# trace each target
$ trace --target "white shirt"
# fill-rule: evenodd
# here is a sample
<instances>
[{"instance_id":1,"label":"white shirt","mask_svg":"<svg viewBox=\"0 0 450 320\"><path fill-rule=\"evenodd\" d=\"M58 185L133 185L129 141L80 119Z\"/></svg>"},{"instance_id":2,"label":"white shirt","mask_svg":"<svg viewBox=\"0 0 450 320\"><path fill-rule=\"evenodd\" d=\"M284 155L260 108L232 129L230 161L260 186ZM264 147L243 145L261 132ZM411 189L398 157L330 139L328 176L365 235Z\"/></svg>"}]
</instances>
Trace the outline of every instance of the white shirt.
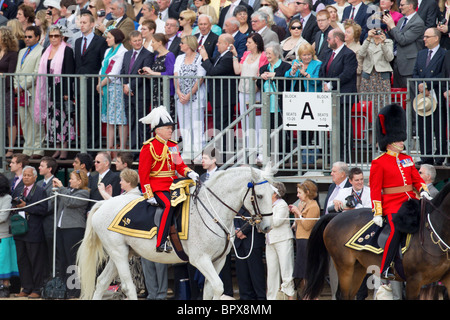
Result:
<instances>
[{"instance_id":1,"label":"white shirt","mask_svg":"<svg viewBox=\"0 0 450 320\"><path fill-rule=\"evenodd\" d=\"M341 189L344 189L345 185L347 182L348 178L345 178L340 184L335 186L335 188L332 193L328 199L328 203L326 205L325 209L325 213L328 213L328 207L332 206L333 205L333 201L336 197Z\"/></svg>"},{"instance_id":2,"label":"white shirt","mask_svg":"<svg viewBox=\"0 0 450 320\"><path fill-rule=\"evenodd\" d=\"M361 203L358 203L355 208L355 209L360 208L372 208L370 194L370 188L365 186L364 186L362 190L362 193L359 195L361 199ZM342 202L345 206L347 197L352 194L353 188L354 187L348 187L346 188L340 189L339 192L334 200L338 200Z\"/></svg>"}]
</instances>

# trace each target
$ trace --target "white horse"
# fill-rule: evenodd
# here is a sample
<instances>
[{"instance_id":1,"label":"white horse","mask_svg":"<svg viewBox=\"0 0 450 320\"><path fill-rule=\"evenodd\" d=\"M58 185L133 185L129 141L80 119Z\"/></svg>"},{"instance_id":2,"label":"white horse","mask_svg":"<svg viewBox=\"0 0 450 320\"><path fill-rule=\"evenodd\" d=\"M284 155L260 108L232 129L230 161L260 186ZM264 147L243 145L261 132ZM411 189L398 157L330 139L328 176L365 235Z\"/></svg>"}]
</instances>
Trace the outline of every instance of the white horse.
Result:
<instances>
[{"instance_id":1,"label":"white horse","mask_svg":"<svg viewBox=\"0 0 450 320\"><path fill-rule=\"evenodd\" d=\"M197 201L191 198L189 220L188 239L181 241L185 252L189 257L189 262L193 265L206 277L203 299L221 299L223 292L223 284L218 274L224 265L226 256L231 250L230 237L234 235L234 219L237 213L244 204L251 216L247 222L257 227L258 231L266 233L270 230L272 222L272 198L273 190L270 185L271 173L269 164L264 171L247 167L235 168L217 172L213 177L202 185L197 195ZM101 299L113 279L119 274L121 281L122 289L128 299L137 299L136 289L133 283L129 267L129 258L133 253L151 261L162 263L171 264L183 262L174 251L170 253L157 253L156 248L156 237L149 239L127 236L107 229L120 210L131 201L142 195L136 193L121 195L95 204L90 213L87 222L85 235L77 254L77 262L81 285L81 299ZM95 285L96 275L99 265L107 262Z\"/></svg>"}]
</instances>

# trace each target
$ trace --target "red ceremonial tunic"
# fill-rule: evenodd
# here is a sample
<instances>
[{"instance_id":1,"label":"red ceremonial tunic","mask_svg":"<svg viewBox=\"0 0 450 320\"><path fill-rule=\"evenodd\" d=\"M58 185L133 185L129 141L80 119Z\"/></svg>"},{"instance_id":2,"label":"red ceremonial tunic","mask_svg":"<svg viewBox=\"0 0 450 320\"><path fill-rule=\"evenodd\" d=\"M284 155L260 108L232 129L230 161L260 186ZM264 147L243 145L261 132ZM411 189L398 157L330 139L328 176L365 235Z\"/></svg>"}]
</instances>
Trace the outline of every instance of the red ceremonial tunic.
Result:
<instances>
[{"instance_id":1,"label":"red ceremonial tunic","mask_svg":"<svg viewBox=\"0 0 450 320\"><path fill-rule=\"evenodd\" d=\"M373 215L384 215L397 213L401 205L410 198L418 199L414 190L391 193L387 192L383 193L383 189L410 186L414 187L419 193L424 190L428 191L427 187L416 168L412 157L403 153L398 153L389 150L373 160L371 164L370 175L370 184L372 207Z\"/></svg>"},{"instance_id":2,"label":"red ceremonial tunic","mask_svg":"<svg viewBox=\"0 0 450 320\"><path fill-rule=\"evenodd\" d=\"M153 193L159 191L169 191L170 186L177 177L176 172L184 177L191 170L183 161L180 155L177 143L171 140L166 141L157 136L146 141L141 149L140 153L138 170L142 191L147 199L153 197Z\"/></svg>"}]
</instances>

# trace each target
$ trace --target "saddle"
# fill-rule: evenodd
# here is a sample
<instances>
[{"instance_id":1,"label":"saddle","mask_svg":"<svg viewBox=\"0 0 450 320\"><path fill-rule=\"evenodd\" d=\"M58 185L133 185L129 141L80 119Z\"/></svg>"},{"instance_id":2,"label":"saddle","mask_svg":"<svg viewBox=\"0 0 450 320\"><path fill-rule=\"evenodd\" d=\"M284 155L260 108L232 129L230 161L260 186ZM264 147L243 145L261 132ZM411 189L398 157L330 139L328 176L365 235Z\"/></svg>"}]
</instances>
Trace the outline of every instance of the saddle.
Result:
<instances>
[{"instance_id":1,"label":"saddle","mask_svg":"<svg viewBox=\"0 0 450 320\"><path fill-rule=\"evenodd\" d=\"M394 215L393 220L396 230L400 232L401 236L400 244L398 248L399 252L396 256L395 261L395 269L404 280L405 278L403 268L402 259L403 255L409 247L412 235L420 230L421 211L421 204L419 200L415 199L411 199L403 204L402 205L398 212ZM385 245L390 233L390 224L384 224L382 228L373 223L373 219L367 223L351 237L345 245L350 248L361 251L364 250L379 254L383 253Z\"/></svg>"},{"instance_id":2,"label":"saddle","mask_svg":"<svg viewBox=\"0 0 450 320\"><path fill-rule=\"evenodd\" d=\"M115 218L111 223L108 230L120 233L125 235L147 239L152 239L157 233L157 229L160 224L162 214L165 208L160 206L156 207L149 204L143 196L130 202L118 212ZM170 194L171 205L173 212L173 218L170 229L169 236L176 253L183 261L189 261L181 245L181 240L188 240L189 215L190 197L189 186L193 180L186 178L175 179L169 190Z\"/></svg>"}]
</instances>

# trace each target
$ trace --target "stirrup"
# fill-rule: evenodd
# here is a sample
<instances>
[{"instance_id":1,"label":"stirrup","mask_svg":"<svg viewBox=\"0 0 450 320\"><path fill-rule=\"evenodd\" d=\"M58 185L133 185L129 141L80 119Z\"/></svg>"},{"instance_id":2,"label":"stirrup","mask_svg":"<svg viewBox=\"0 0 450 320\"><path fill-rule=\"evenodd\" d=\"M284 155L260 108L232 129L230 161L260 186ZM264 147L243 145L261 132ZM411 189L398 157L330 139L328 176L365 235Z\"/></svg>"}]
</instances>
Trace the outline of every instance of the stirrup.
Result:
<instances>
[{"instance_id":1,"label":"stirrup","mask_svg":"<svg viewBox=\"0 0 450 320\"><path fill-rule=\"evenodd\" d=\"M162 244L158 247L156 249L157 252L163 252L170 253L173 249L170 245L168 240L167 240L163 243L165 244Z\"/></svg>"},{"instance_id":2,"label":"stirrup","mask_svg":"<svg viewBox=\"0 0 450 320\"><path fill-rule=\"evenodd\" d=\"M382 279L391 280L395 280L395 275L392 271L393 267L391 266L389 266L383 273L382 271L381 277Z\"/></svg>"}]
</instances>

